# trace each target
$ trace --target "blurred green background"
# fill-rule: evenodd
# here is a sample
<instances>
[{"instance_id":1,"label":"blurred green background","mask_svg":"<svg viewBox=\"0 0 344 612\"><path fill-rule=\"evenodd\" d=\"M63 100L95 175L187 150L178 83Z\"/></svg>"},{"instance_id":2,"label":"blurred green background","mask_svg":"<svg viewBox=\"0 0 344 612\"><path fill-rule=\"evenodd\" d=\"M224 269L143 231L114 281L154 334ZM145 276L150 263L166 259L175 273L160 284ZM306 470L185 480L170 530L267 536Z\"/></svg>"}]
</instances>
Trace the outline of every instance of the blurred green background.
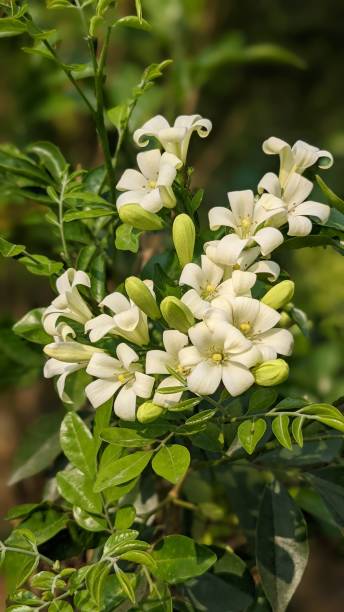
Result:
<instances>
[{"instance_id":1,"label":"blurred green background","mask_svg":"<svg viewBox=\"0 0 344 612\"><path fill-rule=\"evenodd\" d=\"M344 50L343 43L344 4L341 0L320 2L289 0L143 0L144 17L154 25L151 33L118 28L113 34L107 76L106 103L109 108L124 101L148 64L172 57L173 63L160 81L141 98L132 118L131 131L159 111L173 121L178 114L199 113L213 120L213 131L207 140L193 139L189 160L194 167L193 184L207 188L203 207L226 204L226 191L254 187L265 171L277 169L277 159L265 156L260 149L263 141L272 134L292 143L299 138L331 151L335 158L334 167L324 175L326 181L338 195L344 194L344 128L343 81ZM0 140L22 147L35 140L51 140L59 146L71 164L91 168L103 163L93 125L82 102L62 73L49 60L22 51L32 43L28 38L1 39L0 66ZM40 358L32 365L24 355L6 351L6 335L12 322L30 309L47 304L52 295L46 279L32 276L15 261L0 260L1 302L0 359L2 398L0 406L0 426L3 433L0 452L1 480L0 494L6 511L11 504L34 500L42 484L41 479L32 479L8 490L6 484L14 453L26 430L37 416L58 406L51 384L40 380ZM296 282L295 304L306 311L313 324L309 338L298 337L291 365L291 384L293 391L321 400L333 401L344 394L341 364L343 349L344 298L343 265L338 254L328 248L296 250L280 261ZM338 545L320 531L314 545L315 553L293 610L318 612L342 610L343 585L340 576L343 571ZM30 251L54 253L54 241L42 222L45 210L34 203L7 197L5 185L0 185L0 232L13 241L30 245ZM76 10L46 11L43 1L31 2L38 22L46 28L56 27L60 36L59 53L67 63L87 62L87 47ZM134 163L136 150L127 136L118 172ZM124 15L133 12L133 3L122 1L119 8ZM133 259L123 258L123 268L118 271L118 279L125 275ZM321 583L325 562L334 569ZM91 86L90 79L84 78L79 83L88 90ZM320 551L326 560L319 561Z\"/></svg>"}]
</instances>

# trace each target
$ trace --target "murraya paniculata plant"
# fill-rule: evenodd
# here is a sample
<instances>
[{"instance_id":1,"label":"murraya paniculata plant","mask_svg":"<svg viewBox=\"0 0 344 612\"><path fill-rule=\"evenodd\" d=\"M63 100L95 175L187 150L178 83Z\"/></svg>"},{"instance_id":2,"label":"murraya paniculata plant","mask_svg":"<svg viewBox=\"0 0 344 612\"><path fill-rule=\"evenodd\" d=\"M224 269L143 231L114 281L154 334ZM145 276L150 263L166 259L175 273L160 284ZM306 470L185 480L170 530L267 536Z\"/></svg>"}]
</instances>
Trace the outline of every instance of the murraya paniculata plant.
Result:
<instances>
[{"instance_id":1,"label":"murraya paniculata plant","mask_svg":"<svg viewBox=\"0 0 344 612\"><path fill-rule=\"evenodd\" d=\"M147 67L128 101L106 112L103 92L110 36L120 27L149 28L137 0L135 15L117 17L113 1L49 0L48 9L68 8L81 14L90 55L94 90L89 94L76 75L83 68L66 64L59 58L56 33L35 23L27 3L2 2L1 36L25 35L34 41L29 51L59 65L90 111L104 156L105 164L95 169L71 168L58 148L50 142L35 142L22 151L11 145L1 145L0 168L8 192L45 205L47 227L58 245L56 259L29 252L25 246L0 238L1 255L14 258L31 273L48 277L55 295L50 304L29 312L13 327L28 355L37 360L37 344L45 355L43 376L52 379L65 413L58 423L59 441L47 437L45 454L37 452L13 473L12 484L52 464L42 501L14 507L8 514L14 529L1 547L0 555L8 592L8 610L14 612L79 610L83 612L202 610L229 612L244 610L285 610L303 574L308 558L307 528L302 509L343 528L343 473L329 444L341 445L344 431L344 416L338 407L289 394L287 381L294 337L310 330L306 315L293 304L294 282L275 260L283 249L330 245L341 252L339 225L344 203L315 172L332 166L332 154L299 140L292 146L272 136L263 143L264 154L271 156L271 168L253 189L233 190L206 216L203 190L191 187L192 171L188 151L191 140L211 137L212 122L198 114L180 116L170 123L160 114L135 127L130 123L132 112L141 96L163 72L169 61ZM119 251L138 253L133 274L116 286ZM124 138L137 153L136 166L119 173L118 168ZM312 196L315 177L320 190ZM322 190L327 203L317 202ZM149 258L141 256L148 244Z\"/></svg>"}]
</instances>

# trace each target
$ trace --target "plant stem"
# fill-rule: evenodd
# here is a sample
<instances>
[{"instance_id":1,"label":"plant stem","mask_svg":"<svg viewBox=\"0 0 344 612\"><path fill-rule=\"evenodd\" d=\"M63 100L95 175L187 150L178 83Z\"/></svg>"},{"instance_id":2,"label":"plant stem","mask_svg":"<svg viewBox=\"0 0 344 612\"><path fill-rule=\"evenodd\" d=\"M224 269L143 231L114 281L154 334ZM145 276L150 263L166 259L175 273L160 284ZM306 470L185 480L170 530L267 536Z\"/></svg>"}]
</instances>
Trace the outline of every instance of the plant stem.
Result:
<instances>
[{"instance_id":1,"label":"plant stem","mask_svg":"<svg viewBox=\"0 0 344 612\"><path fill-rule=\"evenodd\" d=\"M71 265L67 244L64 233L63 210L64 197L65 191L68 181L68 177L67 173L65 173L62 180L58 204L58 210L59 228L62 246L63 252L63 257L67 264Z\"/></svg>"},{"instance_id":2,"label":"plant stem","mask_svg":"<svg viewBox=\"0 0 344 612\"><path fill-rule=\"evenodd\" d=\"M8 546L5 544L4 546L5 550L10 552L14 552L27 555L30 556L37 557L37 556L44 562L52 566L54 565L54 561L44 555L41 554L37 552L27 550L17 547Z\"/></svg>"}]
</instances>

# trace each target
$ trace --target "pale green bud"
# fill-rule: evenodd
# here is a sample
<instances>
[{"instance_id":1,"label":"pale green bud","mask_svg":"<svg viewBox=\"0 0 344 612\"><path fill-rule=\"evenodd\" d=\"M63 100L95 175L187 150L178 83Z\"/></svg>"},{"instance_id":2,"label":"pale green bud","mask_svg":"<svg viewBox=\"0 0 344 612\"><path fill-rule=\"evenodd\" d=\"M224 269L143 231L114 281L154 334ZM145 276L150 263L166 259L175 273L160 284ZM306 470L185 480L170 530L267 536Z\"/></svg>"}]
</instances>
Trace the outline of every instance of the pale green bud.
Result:
<instances>
[{"instance_id":1,"label":"pale green bud","mask_svg":"<svg viewBox=\"0 0 344 612\"><path fill-rule=\"evenodd\" d=\"M160 305L161 312L165 320L171 329L175 329L183 333L187 333L188 329L196 322L191 311L181 300L174 296L169 296L164 298Z\"/></svg>"},{"instance_id":2,"label":"pale green bud","mask_svg":"<svg viewBox=\"0 0 344 612\"><path fill-rule=\"evenodd\" d=\"M290 302L294 294L294 290L295 286L293 281L285 280L273 287L267 292L261 300L261 302L270 307L276 309L280 309L285 305Z\"/></svg>"},{"instance_id":3,"label":"pale green bud","mask_svg":"<svg viewBox=\"0 0 344 612\"><path fill-rule=\"evenodd\" d=\"M289 367L287 363L282 359L273 360L264 362L253 368L252 372L255 378L256 383L261 386L272 386L277 385L285 381L289 374Z\"/></svg>"},{"instance_id":4,"label":"pale green bud","mask_svg":"<svg viewBox=\"0 0 344 612\"><path fill-rule=\"evenodd\" d=\"M163 407L148 401L140 405L138 408L136 416L138 421L141 423L149 423L154 421L162 415L166 411Z\"/></svg>"},{"instance_id":5,"label":"pale green bud","mask_svg":"<svg viewBox=\"0 0 344 612\"><path fill-rule=\"evenodd\" d=\"M288 328L292 326L293 322L291 318L287 312L283 311L281 313L281 317L279 323L278 322L279 327L286 328Z\"/></svg>"},{"instance_id":6,"label":"pale green bud","mask_svg":"<svg viewBox=\"0 0 344 612\"><path fill-rule=\"evenodd\" d=\"M147 211L138 204L127 204L119 208L119 216L122 222L130 225L137 229L144 230L161 230L164 226L164 222L157 214Z\"/></svg>"},{"instance_id":7,"label":"pale green bud","mask_svg":"<svg viewBox=\"0 0 344 612\"><path fill-rule=\"evenodd\" d=\"M183 267L192 260L195 242L195 227L191 217L186 214L179 214L175 219L173 224L172 233L173 241L180 264Z\"/></svg>"},{"instance_id":8,"label":"pale green bud","mask_svg":"<svg viewBox=\"0 0 344 612\"><path fill-rule=\"evenodd\" d=\"M57 342L46 345L43 349L44 353L49 356L63 362L73 363L88 362L94 353L104 352L103 349L73 341L67 341L65 342Z\"/></svg>"},{"instance_id":9,"label":"pale green bud","mask_svg":"<svg viewBox=\"0 0 344 612\"><path fill-rule=\"evenodd\" d=\"M131 276L125 280L125 288L128 295L131 300L148 316L152 319L157 319L161 317L161 314L155 299L148 287L142 280L135 276Z\"/></svg>"}]
</instances>

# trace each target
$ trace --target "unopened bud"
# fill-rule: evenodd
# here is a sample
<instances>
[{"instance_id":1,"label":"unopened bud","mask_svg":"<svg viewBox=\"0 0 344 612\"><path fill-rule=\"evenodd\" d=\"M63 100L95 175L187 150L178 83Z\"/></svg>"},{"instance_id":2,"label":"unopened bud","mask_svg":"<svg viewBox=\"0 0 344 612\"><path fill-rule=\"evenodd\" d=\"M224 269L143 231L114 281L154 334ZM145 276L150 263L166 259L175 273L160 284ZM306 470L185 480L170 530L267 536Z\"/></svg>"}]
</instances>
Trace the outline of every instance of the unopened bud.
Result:
<instances>
[{"instance_id":1,"label":"unopened bud","mask_svg":"<svg viewBox=\"0 0 344 612\"><path fill-rule=\"evenodd\" d=\"M266 361L255 367L252 371L256 383L261 386L272 386L277 385L283 382L287 379L289 372L289 367L287 363L282 359L275 359L277 360Z\"/></svg>"},{"instance_id":2,"label":"unopened bud","mask_svg":"<svg viewBox=\"0 0 344 612\"><path fill-rule=\"evenodd\" d=\"M136 416L138 421L141 423L149 423L155 421L160 415L166 411L162 406L147 401L140 405L138 408Z\"/></svg>"},{"instance_id":3,"label":"unopened bud","mask_svg":"<svg viewBox=\"0 0 344 612\"><path fill-rule=\"evenodd\" d=\"M160 305L162 315L170 328L175 329L183 333L187 333L188 329L196 322L191 311L181 300L174 296L169 296L164 298Z\"/></svg>"},{"instance_id":4,"label":"unopened bud","mask_svg":"<svg viewBox=\"0 0 344 612\"><path fill-rule=\"evenodd\" d=\"M120 218L123 223L127 223L135 228L142 230L161 230L164 225L163 221L157 214L147 211L138 204L127 204L120 207L118 212Z\"/></svg>"},{"instance_id":5,"label":"unopened bud","mask_svg":"<svg viewBox=\"0 0 344 612\"><path fill-rule=\"evenodd\" d=\"M172 231L173 242L181 266L183 267L192 260L195 242L195 227L191 217L183 213L177 216L174 221Z\"/></svg>"},{"instance_id":6,"label":"unopened bud","mask_svg":"<svg viewBox=\"0 0 344 612\"><path fill-rule=\"evenodd\" d=\"M294 294L294 290L295 286L293 282L288 280L286 280L279 283L273 287L265 294L261 300L261 302L268 306L275 309L279 309L286 305L286 304L290 302Z\"/></svg>"},{"instance_id":7,"label":"unopened bud","mask_svg":"<svg viewBox=\"0 0 344 612\"><path fill-rule=\"evenodd\" d=\"M104 352L103 349L83 344L73 341L68 341L64 342L57 342L46 345L43 349L44 353L49 356L63 362L73 363L88 362L94 353Z\"/></svg>"},{"instance_id":8,"label":"unopened bud","mask_svg":"<svg viewBox=\"0 0 344 612\"><path fill-rule=\"evenodd\" d=\"M281 317L279 323L278 322L279 327L286 328L288 328L292 326L293 322L291 318L287 312L283 311L281 313Z\"/></svg>"},{"instance_id":9,"label":"unopened bud","mask_svg":"<svg viewBox=\"0 0 344 612\"><path fill-rule=\"evenodd\" d=\"M133 276L127 278L125 282L125 288L128 295L131 300L148 316L152 319L157 319L161 317L160 311L158 307L155 299L147 285L143 281L137 277Z\"/></svg>"}]
</instances>

